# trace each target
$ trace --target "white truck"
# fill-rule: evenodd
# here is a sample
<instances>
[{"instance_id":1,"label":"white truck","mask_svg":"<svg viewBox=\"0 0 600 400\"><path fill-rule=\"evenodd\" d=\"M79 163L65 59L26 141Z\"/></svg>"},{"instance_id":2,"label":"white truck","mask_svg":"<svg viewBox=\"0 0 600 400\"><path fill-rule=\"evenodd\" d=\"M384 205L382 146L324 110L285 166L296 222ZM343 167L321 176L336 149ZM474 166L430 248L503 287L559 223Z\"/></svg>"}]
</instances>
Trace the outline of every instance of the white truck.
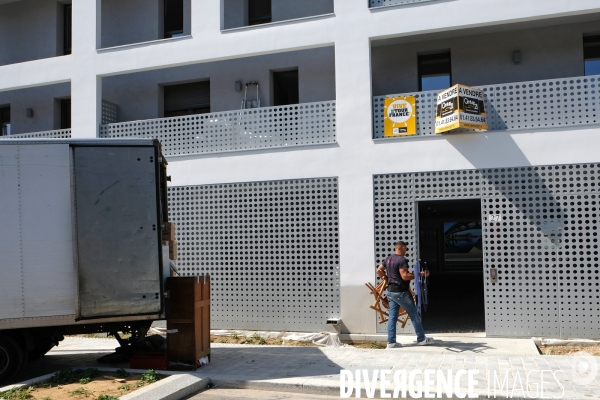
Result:
<instances>
[{"instance_id":1,"label":"white truck","mask_svg":"<svg viewBox=\"0 0 600 400\"><path fill-rule=\"evenodd\" d=\"M131 332L134 338L146 332L153 320L164 319L164 282L170 271L168 247L162 246L168 224L166 163L158 141L149 139L0 139L0 382L10 379L19 372L30 358L41 357L67 335L102 332Z\"/></svg>"}]
</instances>

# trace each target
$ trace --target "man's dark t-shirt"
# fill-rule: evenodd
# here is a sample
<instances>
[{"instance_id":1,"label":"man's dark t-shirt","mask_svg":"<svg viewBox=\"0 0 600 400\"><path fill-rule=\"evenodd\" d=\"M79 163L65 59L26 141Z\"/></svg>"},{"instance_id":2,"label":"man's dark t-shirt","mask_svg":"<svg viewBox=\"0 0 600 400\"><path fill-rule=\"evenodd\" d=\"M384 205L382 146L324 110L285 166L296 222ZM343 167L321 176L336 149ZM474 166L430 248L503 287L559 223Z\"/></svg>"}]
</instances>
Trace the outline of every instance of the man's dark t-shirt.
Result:
<instances>
[{"instance_id":1,"label":"man's dark t-shirt","mask_svg":"<svg viewBox=\"0 0 600 400\"><path fill-rule=\"evenodd\" d=\"M406 259L402 256L396 254L392 254L385 259L383 263L386 269L386 272L389 282L399 286L397 291L404 292L409 291L410 285L410 281L403 280L399 271L402 267L408 270L408 264Z\"/></svg>"}]
</instances>

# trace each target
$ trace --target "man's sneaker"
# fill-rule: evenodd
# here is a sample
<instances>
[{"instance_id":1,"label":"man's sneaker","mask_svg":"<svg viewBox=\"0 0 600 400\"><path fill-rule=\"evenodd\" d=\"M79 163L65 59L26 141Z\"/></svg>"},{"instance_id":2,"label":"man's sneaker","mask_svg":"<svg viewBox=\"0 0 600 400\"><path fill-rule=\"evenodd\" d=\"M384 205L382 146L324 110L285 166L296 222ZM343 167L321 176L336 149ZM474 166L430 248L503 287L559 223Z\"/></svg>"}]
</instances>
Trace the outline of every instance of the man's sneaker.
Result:
<instances>
[{"instance_id":1,"label":"man's sneaker","mask_svg":"<svg viewBox=\"0 0 600 400\"><path fill-rule=\"evenodd\" d=\"M423 346L432 344L434 343L434 339L430 337L425 337L425 339L417 343L417 345Z\"/></svg>"},{"instance_id":2,"label":"man's sneaker","mask_svg":"<svg viewBox=\"0 0 600 400\"><path fill-rule=\"evenodd\" d=\"M401 348L402 346L402 344L398 343L388 343L387 345L387 349L394 349Z\"/></svg>"}]
</instances>

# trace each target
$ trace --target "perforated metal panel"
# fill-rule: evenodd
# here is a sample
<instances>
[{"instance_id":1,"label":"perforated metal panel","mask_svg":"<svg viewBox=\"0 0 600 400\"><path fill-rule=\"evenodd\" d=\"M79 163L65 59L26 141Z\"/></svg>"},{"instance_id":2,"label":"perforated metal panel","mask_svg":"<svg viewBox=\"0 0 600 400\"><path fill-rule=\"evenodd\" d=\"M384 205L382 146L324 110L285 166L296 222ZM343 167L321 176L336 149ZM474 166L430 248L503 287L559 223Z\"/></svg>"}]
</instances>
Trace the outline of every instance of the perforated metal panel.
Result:
<instances>
[{"instance_id":1,"label":"perforated metal panel","mask_svg":"<svg viewBox=\"0 0 600 400\"><path fill-rule=\"evenodd\" d=\"M64 129L62 130L57 130L38 132L18 134L6 136L3 136L2 139L12 139L35 138L71 138L71 129Z\"/></svg>"},{"instance_id":2,"label":"perforated metal panel","mask_svg":"<svg viewBox=\"0 0 600 400\"><path fill-rule=\"evenodd\" d=\"M600 164L574 165L540 166L385 175L374 175L375 209L375 243L376 263L381 262L391 250L392 243L400 239L409 242L408 258L412 262L417 256L414 252L416 242L415 201L432 199L481 198L484 260L486 323L486 334L492 336L600 337L600 288L598 264L598 248L600 196ZM489 276L490 267L498 271L498 283L491 283ZM377 327L378 332L386 332L384 324ZM412 334L412 327L404 330Z\"/></svg>"},{"instance_id":3,"label":"perforated metal panel","mask_svg":"<svg viewBox=\"0 0 600 400\"><path fill-rule=\"evenodd\" d=\"M322 330L328 318L340 318L339 279L338 193L337 177L311 179L178 187L169 188L169 218L177 224L178 264L182 275L190 276L206 274L211 275L211 327L235 329L304 330Z\"/></svg>"},{"instance_id":4,"label":"perforated metal panel","mask_svg":"<svg viewBox=\"0 0 600 400\"><path fill-rule=\"evenodd\" d=\"M223 112L102 125L100 129L100 137L142 137L159 139L163 147L163 154L171 156L252 150L293 146L327 144L336 142L336 126L335 101L328 102L308 103L294 105Z\"/></svg>"},{"instance_id":5,"label":"perforated metal panel","mask_svg":"<svg viewBox=\"0 0 600 400\"><path fill-rule=\"evenodd\" d=\"M117 123L118 119L119 105L103 100L102 103L102 124Z\"/></svg>"},{"instance_id":6,"label":"perforated metal panel","mask_svg":"<svg viewBox=\"0 0 600 400\"><path fill-rule=\"evenodd\" d=\"M600 123L600 76L577 77L492 85L476 86L484 91L488 121L488 131L528 129L580 125L591 125ZM374 132L372 136L376 139L383 138L383 102L385 98L391 97L412 95L417 97L417 136L434 135L436 91L386 95L374 97ZM452 132L467 132L463 128Z\"/></svg>"},{"instance_id":7,"label":"perforated metal panel","mask_svg":"<svg viewBox=\"0 0 600 400\"><path fill-rule=\"evenodd\" d=\"M432 0L369 0L369 8L383 7L401 5L431 1L434 1Z\"/></svg>"}]
</instances>

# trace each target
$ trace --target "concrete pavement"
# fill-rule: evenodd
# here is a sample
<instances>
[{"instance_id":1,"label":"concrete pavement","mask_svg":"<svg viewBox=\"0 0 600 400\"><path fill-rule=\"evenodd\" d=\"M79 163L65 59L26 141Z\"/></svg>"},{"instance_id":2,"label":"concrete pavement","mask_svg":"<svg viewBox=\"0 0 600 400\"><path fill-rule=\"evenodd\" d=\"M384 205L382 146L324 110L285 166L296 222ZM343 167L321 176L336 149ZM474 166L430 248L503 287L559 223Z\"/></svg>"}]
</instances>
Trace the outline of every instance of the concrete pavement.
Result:
<instances>
[{"instance_id":1,"label":"concrete pavement","mask_svg":"<svg viewBox=\"0 0 600 400\"><path fill-rule=\"evenodd\" d=\"M213 344L210 364L199 369L193 375L208 379L219 388L243 388L257 390L274 390L282 392L340 396L340 370L348 370L355 376L357 370L366 370L369 377L373 376L374 370L388 369L392 373L386 378L393 381L393 374L397 371L407 371L407 376L398 378L403 383L409 379L408 374L414 370L439 370L443 371L478 370L474 392L487 398L489 384L492 396L495 379L503 386L502 390L496 383L496 398L532 398L536 391L538 399L540 386L544 380L544 397L554 397L572 400L589 399L600 399L600 378L597 374L585 383L587 377L582 366L595 364L597 370L600 358L595 356L587 360L579 358L555 356L527 355L516 356L511 352L504 355L485 354L486 351L499 351L503 346L491 343L503 339L465 338L446 336L433 347L412 346L394 350L363 349L235 345ZM115 339L91 339L70 337L41 360L30 363L30 374L43 375L42 369L54 368L58 370L67 366L97 366L96 358L117 346ZM459 379L459 390L466 390L466 375ZM378 376L375 394L379 395L380 381ZM422 375L415 378L423 380ZM541 371L547 371L543 377Z\"/></svg>"}]
</instances>

